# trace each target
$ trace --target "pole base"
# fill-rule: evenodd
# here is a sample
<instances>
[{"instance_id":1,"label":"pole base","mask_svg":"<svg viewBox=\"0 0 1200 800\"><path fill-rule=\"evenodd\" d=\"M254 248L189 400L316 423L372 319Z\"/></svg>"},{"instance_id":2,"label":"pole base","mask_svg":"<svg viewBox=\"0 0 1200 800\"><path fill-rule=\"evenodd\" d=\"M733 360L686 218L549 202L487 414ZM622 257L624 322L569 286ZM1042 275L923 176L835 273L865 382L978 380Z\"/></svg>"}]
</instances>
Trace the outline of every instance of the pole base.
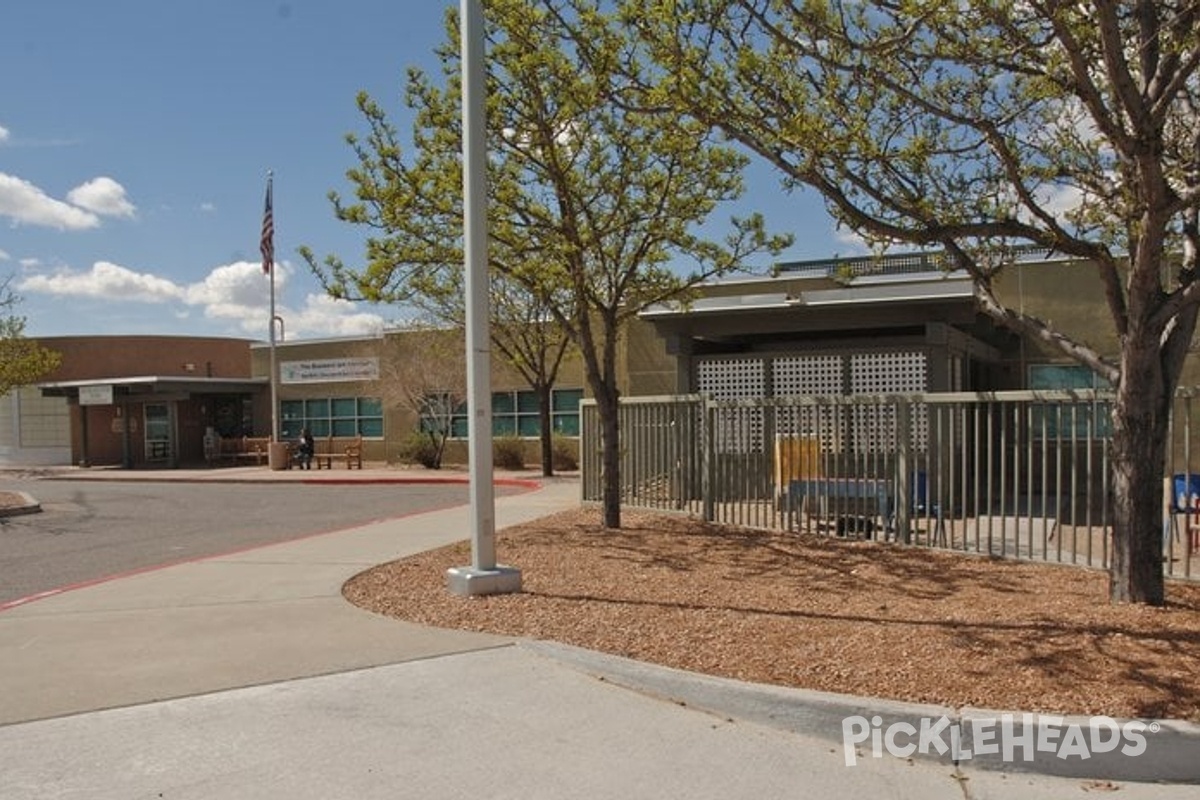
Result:
<instances>
[{"instance_id":1,"label":"pole base","mask_svg":"<svg viewBox=\"0 0 1200 800\"><path fill-rule=\"evenodd\" d=\"M458 567L447 569L447 588L453 594L469 596L520 592L522 584L521 573L517 568L499 565L492 569L486 570L469 567Z\"/></svg>"}]
</instances>

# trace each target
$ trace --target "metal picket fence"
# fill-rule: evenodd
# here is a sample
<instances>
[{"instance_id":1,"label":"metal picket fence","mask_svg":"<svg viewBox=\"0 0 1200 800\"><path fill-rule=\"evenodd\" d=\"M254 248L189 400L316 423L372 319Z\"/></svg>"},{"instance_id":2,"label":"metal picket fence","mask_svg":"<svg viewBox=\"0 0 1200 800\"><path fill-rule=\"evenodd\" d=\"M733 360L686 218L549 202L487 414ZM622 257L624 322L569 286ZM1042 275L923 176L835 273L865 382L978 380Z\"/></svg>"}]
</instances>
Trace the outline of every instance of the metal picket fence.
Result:
<instances>
[{"instance_id":1,"label":"metal picket fence","mask_svg":"<svg viewBox=\"0 0 1200 800\"><path fill-rule=\"evenodd\" d=\"M1090 391L1021 391L870 396L813 396L718 402L698 395L623 398L619 414L621 498L624 506L688 513L712 522L831 536L851 536L1006 557L1107 568L1110 559L1109 490L1110 396ZM1200 451L1191 441L1197 392L1180 391L1172 420L1170 458L1164 470L1163 569L1177 577L1200 576ZM600 435L595 403L584 401L581 422L581 469L584 501L601 500Z\"/></svg>"}]
</instances>

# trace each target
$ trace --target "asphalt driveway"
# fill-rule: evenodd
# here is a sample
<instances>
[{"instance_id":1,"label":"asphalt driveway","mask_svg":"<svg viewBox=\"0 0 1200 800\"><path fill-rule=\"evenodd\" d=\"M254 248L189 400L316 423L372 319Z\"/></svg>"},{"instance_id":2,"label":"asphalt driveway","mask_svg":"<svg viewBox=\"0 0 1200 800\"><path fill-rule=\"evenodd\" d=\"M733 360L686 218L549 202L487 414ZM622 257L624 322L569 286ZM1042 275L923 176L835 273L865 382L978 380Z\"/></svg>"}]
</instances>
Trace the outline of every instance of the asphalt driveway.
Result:
<instances>
[{"instance_id":1,"label":"asphalt driveway","mask_svg":"<svg viewBox=\"0 0 1200 800\"><path fill-rule=\"evenodd\" d=\"M26 491L42 504L42 513L0 518L0 603L65 586L152 567L341 529L467 503L469 490L462 484L412 484L322 485L291 483L196 483L76 481L56 480L0 480L0 490ZM497 496L517 490L497 486Z\"/></svg>"}]
</instances>

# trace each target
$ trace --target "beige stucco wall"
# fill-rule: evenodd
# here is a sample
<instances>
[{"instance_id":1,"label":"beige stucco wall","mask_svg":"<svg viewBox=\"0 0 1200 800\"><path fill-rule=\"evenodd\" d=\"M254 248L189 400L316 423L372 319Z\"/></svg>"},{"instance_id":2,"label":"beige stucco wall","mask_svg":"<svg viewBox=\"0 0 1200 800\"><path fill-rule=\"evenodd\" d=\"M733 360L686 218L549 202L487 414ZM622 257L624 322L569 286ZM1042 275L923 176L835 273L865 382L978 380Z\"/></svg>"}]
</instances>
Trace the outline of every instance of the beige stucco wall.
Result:
<instances>
[{"instance_id":1,"label":"beige stucco wall","mask_svg":"<svg viewBox=\"0 0 1200 800\"><path fill-rule=\"evenodd\" d=\"M652 324L639 320L630 320L624 332L619 362L619 389L622 394L638 396L670 395L678 392L678 370L676 359L667 353L666 342L657 332Z\"/></svg>"},{"instance_id":2,"label":"beige stucco wall","mask_svg":"<svg viewBox=\"0 0 1200 800\"><path fill-rule=\"evenodd\" d=\"M380 366L379 379L369 381L331 381L316 383L278 383L278 401L336 397L380 397L384 406L384 439L364 441L364 459L395 462L400 445L409 434L417 429L418 416L397 400L397 390L385 384L398 378L387 366L389 358L403 357L404 349L413 338L401 330L376 336L276 343L276 359L281 369L286 362L350 358L378 358ZM491 357L491 391L524 391L530 388L518 370L506 362L494 348ZM556 388L575 389L584 387L579 357L568 355L559 370ZM270 375L270 347L261 344L252 347L252 369L255 376ZM446 461L451 464L465 461L466 452L465 443L452 441L447 446ZM535 443L531 443L529 450L531 463L536 454Z\"/></svg>"},{"instance_id":3,"label":"beige stucco wall","mask_svg":"<svg viewBox=\"0 0 1200 800\"><path fill-rule=\"evenodd\" d=\"M1080 262L1053 262L1034 264L1018 264L1008 267L999 275L994 284L999 299L1007 306L1042 319L1072 339L1096 350L1104 356L1116 356L1119 345L1105 299L1103 287L1095 268L1091 264ZM1018 352L1006 365L1013 375L1014 387L1026 385L1029 364L1072 363L1063 353L1050 345L1025 337Z\"/></svg>"},{"instance_id":4,"label":"beige stucco wall","mask_svg":"<svg viewBox=\"0 0 1200 800\"><path fill-rule=\"evenodd\" d=\"M1059 263L1013 265L1005 270L996 282L996 290L1002 301L1013 308L1022 309L1043 319L1075 340L1095 349L1104 356L1115 359L1119 353L1120 345L1102 283L1094 267L1085 262ZM1051 346L1026 339L1024 343L1023 364L1055 362L1070 363L1068 358ZM1200 360L1196 354L1197 346L1194 342L1179 383L1181 387L1200 387Z\"/></svg>"}]
</instances>

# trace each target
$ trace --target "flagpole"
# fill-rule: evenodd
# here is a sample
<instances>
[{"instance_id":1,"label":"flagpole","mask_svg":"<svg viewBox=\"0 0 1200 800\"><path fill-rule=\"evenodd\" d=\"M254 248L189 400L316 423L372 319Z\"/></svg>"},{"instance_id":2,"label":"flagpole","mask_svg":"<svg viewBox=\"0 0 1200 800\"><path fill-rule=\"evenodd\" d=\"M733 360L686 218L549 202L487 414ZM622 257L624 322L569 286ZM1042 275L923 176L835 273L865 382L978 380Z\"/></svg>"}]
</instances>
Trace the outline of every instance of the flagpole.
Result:
<instances>
[{"instance_id":1,"label":"flagpole","mask_svg":"<svg viewBox=\"0 0 1200 800\"><path fill-rule=\"evenodd\" d=\"M487 204L484 43L485 36L482 0L460 0L461 15L464 254L469 423L470 507L472 566L448 569L447 585L452 594L475 595L521 591L521 570L495 563L495 514L491 417Z\"/></svg>"},{"instance_id":2,"label":"flagpole","mask_svg":"<svg viewBox=\"0 0 1200 800\"><path fill-rule=\"evenodd\" d=\"M278 420L276 333L275 278L273 236L274 232L273 215L273 171L267 170L267 185L260 248L262 256L262 267L269 277L270 293L268 327L269 325L270 379L271 427L270 442L277 442L279 429Z\"/></svg>"}]
</instances>

